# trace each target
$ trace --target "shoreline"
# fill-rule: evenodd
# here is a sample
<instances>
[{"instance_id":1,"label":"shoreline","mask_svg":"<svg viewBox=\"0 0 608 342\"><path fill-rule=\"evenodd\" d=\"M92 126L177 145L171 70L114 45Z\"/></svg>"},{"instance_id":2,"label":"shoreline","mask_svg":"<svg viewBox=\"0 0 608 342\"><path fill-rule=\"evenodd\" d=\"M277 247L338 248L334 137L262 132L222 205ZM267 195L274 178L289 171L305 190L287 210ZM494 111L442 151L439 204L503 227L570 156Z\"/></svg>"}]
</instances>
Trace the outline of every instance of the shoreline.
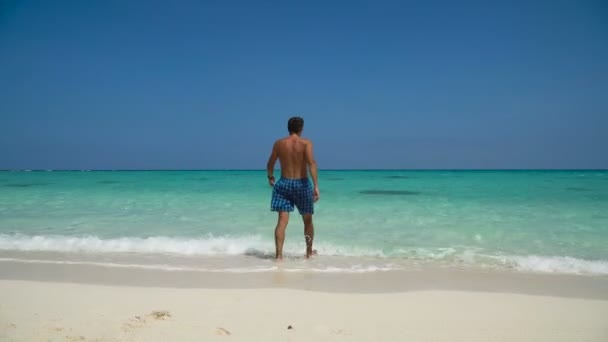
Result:
<instances>
[{"instance_id":1,"label":"shoreline","mask_svg":"<svg viewBox=\"0 0 608 342\"><path fill-rule=\"evenodd\" d=\"M50 264L31 262L0 261L0 280L83 284L91 285L169 288L232 289L284 288L298 290L333 293L394 293L433 290L502 293L603 300L608 300L608 276L601 275L578 275L537 273L491 269L426 267L403 270L380 271L360 273L346 273L292 272L281 269L281 264L275 264L278 269L264 272L179 271L73 264Z\"/></svg>"},{"instance_id":2,"label":"shoreline","mask_svg":"<svg viewBox=\"0 0 608 342\"><path fill-rule=\"evenodd\" d=\"M0 340L16 342L27 341L146 341L254 341L430 341L446 342L459 341L484 342L580 341L603 342L608 336L608 276L581 276L432 268L352 274L272 271L252 273L200 272L114 268L101 266L23 263L2 261L0 265Z\"/></svg>"}]
</instances>

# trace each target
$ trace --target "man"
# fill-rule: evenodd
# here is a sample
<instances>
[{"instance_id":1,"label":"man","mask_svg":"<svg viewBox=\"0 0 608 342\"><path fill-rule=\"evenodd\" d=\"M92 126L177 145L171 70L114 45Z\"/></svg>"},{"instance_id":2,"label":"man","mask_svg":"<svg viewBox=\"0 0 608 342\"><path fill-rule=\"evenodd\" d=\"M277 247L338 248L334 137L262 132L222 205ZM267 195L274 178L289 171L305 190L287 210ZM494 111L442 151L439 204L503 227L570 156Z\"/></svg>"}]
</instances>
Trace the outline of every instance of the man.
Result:
<instances>
[{"instance_id":1,"label":"man","mask_svg":"<svg viewBox=\"0 0 608 342\"><path fill-rule=\"evenodd\" d=\"M313 155L313 146L311 141L301 137L304 123L303 119L299 117L291 117L288 122L289 136L275 142L267 164L267 169L269 184L273 188L271 204L271 210L278 212L278 221L275 230L276 259L281 260L286 228L289 220L289 212L293 211L295 205L302 216L304 223L304 233L306 244L306 258L311 257L315 252L312 247L314 236L313 216L314 210L313 202L317 201L320 196L317 179L317 167ZM275 184L274 168L277 158L280 162L281 170L281 177ZM308 178L308 168L312 178L313 186L312 188Z\"/></svg>"}]
</instances>

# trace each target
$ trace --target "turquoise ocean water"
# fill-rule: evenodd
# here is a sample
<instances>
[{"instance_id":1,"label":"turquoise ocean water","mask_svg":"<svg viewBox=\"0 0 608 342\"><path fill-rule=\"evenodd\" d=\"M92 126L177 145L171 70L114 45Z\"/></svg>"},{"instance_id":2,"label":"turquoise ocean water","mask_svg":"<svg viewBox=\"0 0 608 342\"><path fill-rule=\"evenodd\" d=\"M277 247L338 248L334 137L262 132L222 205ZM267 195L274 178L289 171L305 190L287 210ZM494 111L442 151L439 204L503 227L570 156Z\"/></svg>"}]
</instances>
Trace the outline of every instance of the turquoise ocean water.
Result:
<instances>
[{"instance_id":1,"label":"turquoise ocean water","mask_svg":"<svg viewBox=\"0 0 608 342\"><path fill-rule=\"evenodd\" d=\"M315 207L315 247L321 255L310 261L304 260L303 224L295 212L287 229L285 269L295 271L340 272L368 272L434 265L442 267L472 267L591 275L608 273L608 171L583 170L579 171L320 171L321 199ZM264 171L4 171L0 175L0 260L31 262L100 264L110 267L131 267L228 272L261 272L275 269L273 232L277 214L269 211L271 190Z\"/></svg>"}]
</instances>

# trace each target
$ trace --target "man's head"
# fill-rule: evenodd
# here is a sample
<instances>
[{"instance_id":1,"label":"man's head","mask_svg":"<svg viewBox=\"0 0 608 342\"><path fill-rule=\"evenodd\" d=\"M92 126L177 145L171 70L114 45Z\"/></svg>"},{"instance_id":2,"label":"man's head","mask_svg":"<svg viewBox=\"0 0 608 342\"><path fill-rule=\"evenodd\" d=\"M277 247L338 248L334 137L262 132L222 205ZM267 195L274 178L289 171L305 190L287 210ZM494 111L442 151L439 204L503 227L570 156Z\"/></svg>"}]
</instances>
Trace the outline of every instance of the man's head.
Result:
<instances>
[{"instance_id":1,"label":"man's head","mask_svg":"<svg viewBox=\"0 0 608 342\"><path fill-rule=\"evenodd\" d=\"M296 117L289 118L288 125L288 130L290 134L299 134L302 132L304 124L304 120L300 117Z\"/></svg>"}]
</instances>

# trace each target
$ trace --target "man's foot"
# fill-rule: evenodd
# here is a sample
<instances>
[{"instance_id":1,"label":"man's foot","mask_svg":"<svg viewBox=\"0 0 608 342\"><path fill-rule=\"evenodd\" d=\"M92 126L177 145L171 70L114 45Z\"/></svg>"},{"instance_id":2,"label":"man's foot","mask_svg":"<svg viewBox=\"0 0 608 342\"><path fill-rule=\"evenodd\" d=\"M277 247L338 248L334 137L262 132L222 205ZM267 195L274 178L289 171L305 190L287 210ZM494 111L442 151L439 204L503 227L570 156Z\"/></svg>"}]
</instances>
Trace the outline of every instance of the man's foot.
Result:
<instances>
[{"instance_id":1,"label":"man's foot","mask_svg":"<svg viewBox=\"0 0 608 342\"><path fill-rule=\"evenodd\" d=\"M307 258L309 258L313 256L317 256L318 254L316 249L314 250L313 250L309 252L307 250L306 257Z\"/></svg>"}]
</instances>

